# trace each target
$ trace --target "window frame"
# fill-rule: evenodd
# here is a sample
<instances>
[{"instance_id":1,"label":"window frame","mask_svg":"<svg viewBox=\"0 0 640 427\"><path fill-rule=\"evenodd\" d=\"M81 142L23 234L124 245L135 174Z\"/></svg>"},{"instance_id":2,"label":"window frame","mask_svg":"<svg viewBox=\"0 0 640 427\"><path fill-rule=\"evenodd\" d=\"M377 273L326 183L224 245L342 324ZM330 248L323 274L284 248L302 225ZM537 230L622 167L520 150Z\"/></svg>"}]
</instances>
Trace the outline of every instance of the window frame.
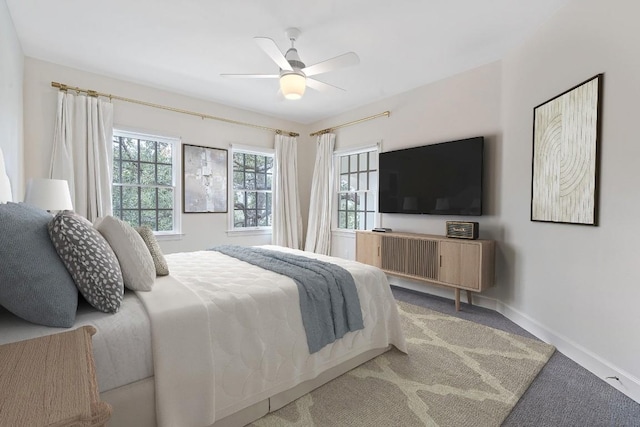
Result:
<instances>
[{"instance_id":1,"label":"window frame","mask_svg":"<svg viewBox=\"0 0 640 427\"><path fill-rule=\"evenodd\" d=\"M376 164L377 165L375 170L378 174L378 179L373 190L359 191L355 193L371 193L374 199L373 224L368 230L379 226L380 222L380 214L378 211L379 167L379 157L381 146L380 142L373 145L364 146L356 148L351 148L339 150L335 150L333 154L334 180L333 202L332 215L332 232L336 233L355 234L356 231L361 231L365 229L339 228L339 210L340 194L345 192L340 191L340 161L342 157L371 152L375 152Z\"/></svg>"},{"instance_id":2,"label":"window frame","mask_svg":"<svg viewBox=\"0 0 640 427\"><path fill-rule=\"evenodd\" d=\"M180 174L182 139L178 137L163 136L150 132L131 130L114 126L113 132L113 136L146 140L170 144L172 148L171 164L172 168L172 182L171 186L166 186L173 188L173 229L170 231L161 231L153 230L155 236L160 240L171 240L183 236L181 228L182 222L181 195ZM124 185L121 183L114 183L114 177L111 176L112 190L115 185ZM113 172L113 165L115 161L112 157L111 162L112 166L110 170L110 176ZM134 185L128 184L125 186L140 187L146 187L142 185ZM113 148L110 153L113 157Z\"/></svg>"},{"instance_id":3,"label":"window frame","mask_svg":"<svg viewBox=\"0 0 640 427\"><path fill-rule=\"evenodd\" d=\"M273 198L276 175L275 164L275 149L271 148L253 146L249 145L233 144L229 145L228 168L228 198L230 206L228 210L228 227L227 234L231 236L234 235L267 235L272 233L273 221L271 226L239 227L235 227L234 216L235 211L234 182L234 165L233 160L235 152L264 156L268 156L272 157L274 163L272 177L272 185L271 190L257 190L271 193L271 214L273 219L274 209Z\"/></svg>"}]
</instances>

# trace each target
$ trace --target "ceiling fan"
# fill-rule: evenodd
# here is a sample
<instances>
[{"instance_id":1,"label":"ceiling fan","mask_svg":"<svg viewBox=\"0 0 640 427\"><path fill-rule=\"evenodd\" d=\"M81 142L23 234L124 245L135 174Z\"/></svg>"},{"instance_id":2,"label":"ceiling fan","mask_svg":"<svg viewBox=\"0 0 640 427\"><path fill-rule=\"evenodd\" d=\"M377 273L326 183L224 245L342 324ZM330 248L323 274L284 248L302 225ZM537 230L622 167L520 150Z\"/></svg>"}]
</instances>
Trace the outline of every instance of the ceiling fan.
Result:
<instances>
[{"instance_id":1,"label":"ceiling fan","mask_svg":"<svg viewBox=\"0 0 640 427\"><path fill-rule=\"evenodd\" d=\"M284 32L291 43L291 46L284 55L282 53L275 42L270 38L264 37L253 37L257 44L280 68L280 74L220 74L224 77L237 78L279 78L281 92L286 99L294 100L302 97L307 86L315 90L322 91L330 89L345 90L310 77L341 68L359 64L359 57L353 52L349 52L327 60L308 66L302 62L294 45L301 33L298 28L289 28Z\"/></svg>"}]
</instances>

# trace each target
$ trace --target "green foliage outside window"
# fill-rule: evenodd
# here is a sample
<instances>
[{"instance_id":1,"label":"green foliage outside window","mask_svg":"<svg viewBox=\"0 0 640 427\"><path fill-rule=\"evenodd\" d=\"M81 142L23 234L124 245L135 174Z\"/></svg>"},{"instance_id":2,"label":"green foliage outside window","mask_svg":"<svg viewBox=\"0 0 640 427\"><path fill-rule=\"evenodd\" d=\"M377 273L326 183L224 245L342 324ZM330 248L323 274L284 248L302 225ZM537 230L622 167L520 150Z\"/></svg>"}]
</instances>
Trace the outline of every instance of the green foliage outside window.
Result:
<instances>
[{"instance_id":1,"label":"green foliage outside window","mask_svg":"<svg viewBox=\"0 0 640 427\"><path fill-rule=\"evenodd\" d=\"M337 226L341 229L372 229L375 224L375 216L376 208L375 201L377 185L377 151L370 151L361 153L340 156L338 161L339 185L337 214L338 212Z\"/></svg>"},{"instance_id":2,"label":"green foliage outside window","mask_svg":"<svg viewBox=\"0 0 640 427\"><path fill-rule=\"evenodd\" d=\"M262 227L272 227L272 192L273 170L273 156L261 154L241 152L233 152L233 195L234 199L233 222L233 228Z\"/></svg>"},{"instance_id":3,"label":"green foliage outside window","mask_svg":"<svg viewBox=\"0 0 640 427\"><path fill-rule=\"evenodd\" d=\"M166 142L124 136L114 133L113 142L113 209L114 215L134 226L146 225L156 231L173 231L174 225L173 148L173 144Z\"/></svg>"}]
</instances>

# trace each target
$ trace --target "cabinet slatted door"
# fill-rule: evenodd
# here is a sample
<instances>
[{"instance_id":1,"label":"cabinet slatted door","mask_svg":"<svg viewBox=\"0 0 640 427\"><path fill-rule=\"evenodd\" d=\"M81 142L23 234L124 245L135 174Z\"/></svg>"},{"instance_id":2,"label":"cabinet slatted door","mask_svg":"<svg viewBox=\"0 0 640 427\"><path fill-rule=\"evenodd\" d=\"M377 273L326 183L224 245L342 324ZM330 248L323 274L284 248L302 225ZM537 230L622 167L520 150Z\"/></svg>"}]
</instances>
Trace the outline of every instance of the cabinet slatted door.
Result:
<instances>
[{"instance_id":1,"label":"cabinet slatted door","mask_svg":"<svg viewBox=\"0 0 640 427\"><path fill-rule=\"evenodd\" d=\"M440 263L439 280L442 282L455 284L466 288L479 289L480 287L480 246L472 244L456 243L444 241L440 243Z\"/></svg>"},{"instance_id":2,"label":"cabinet slatted door","mask_svg":"<svg viewBox=\"0 0 640 427\"><path fill-rule=\"evenodd\" d=\"M407 239L407 268L406 273L410 275L425 279L438 280L438 241L422 239Z\"/></svg>"},{"instance_id":3,"label":"cabinet slatted door","mask_svg":"<svg viewBox=\"0 0 640 427\"><path fill-rule=\"evenodd\" d=\"M400 237L386 236L382 236L382 240L381 245L382 249L381 264L382 269L390 272L405 273L407 260L406 253L407 239Z\"/></svg>"}]
</instances>

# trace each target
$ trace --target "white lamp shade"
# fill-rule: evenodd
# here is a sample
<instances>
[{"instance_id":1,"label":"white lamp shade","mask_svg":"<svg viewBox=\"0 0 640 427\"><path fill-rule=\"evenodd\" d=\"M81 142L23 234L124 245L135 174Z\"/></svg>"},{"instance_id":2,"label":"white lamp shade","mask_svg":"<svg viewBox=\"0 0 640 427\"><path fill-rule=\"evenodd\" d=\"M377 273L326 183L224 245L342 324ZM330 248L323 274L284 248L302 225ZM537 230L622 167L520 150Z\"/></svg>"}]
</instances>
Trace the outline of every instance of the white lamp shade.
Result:
<instances>
[{"instance_id":1,"label":"white lamp shade","mask_svg":"<svg viewBox=\"0 0 640 427\"><path fill-rule=\"evenodd\" d=\"M296 100L301 98L305 92L306 86L306 78L304 75L293 73L285 74L280 77L280 86L282 93L286 99L292 100Z\"/></svg>"},{"instance_id":2,"label":"white lamp shade","mask_svg":"<svg viewBox=\"0 0 640 427\"><path fill-rule=\"evenodd\" d=\"M47 179L30 179L28 183L25 198L25 203L38 207L44 210L53 211L72 210L73 208L68 183L66 180Z\"/></svg>"}]
</instances>

